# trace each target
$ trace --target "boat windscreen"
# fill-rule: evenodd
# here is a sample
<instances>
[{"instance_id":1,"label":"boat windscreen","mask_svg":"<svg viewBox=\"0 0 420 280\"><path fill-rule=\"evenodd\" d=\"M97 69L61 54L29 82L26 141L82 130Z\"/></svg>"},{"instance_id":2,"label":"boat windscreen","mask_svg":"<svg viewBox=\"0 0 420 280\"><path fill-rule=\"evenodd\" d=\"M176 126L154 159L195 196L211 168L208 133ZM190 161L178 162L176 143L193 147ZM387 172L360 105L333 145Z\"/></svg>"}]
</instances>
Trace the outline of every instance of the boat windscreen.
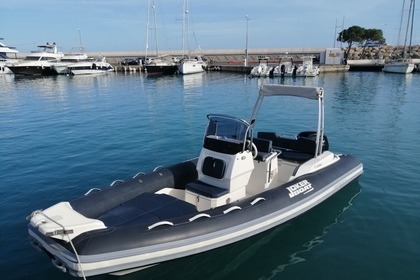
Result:
<instances>
[{"instance_id":1,"label":"boat windscreen","mask_svg":"<svg viewBox=\"0 0 420 280\"><path fill-rule=\"evenodd\" d=\"M207 127L205 136L213 136L219 138L227 139L240 140L244 141L247 138L250 125L245 121L241 119L234 117L222 115L208 115L209 122Z\"/></svg>"}]
</instances>

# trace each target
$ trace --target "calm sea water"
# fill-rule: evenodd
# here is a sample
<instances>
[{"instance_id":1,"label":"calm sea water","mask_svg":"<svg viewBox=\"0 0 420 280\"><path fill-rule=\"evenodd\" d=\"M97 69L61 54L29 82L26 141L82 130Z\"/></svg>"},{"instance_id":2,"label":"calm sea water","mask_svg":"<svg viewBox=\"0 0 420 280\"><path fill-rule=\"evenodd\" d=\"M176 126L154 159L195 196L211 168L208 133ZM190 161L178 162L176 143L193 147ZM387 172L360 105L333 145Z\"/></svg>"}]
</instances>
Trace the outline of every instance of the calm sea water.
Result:
<instances>
[{"instance_id":1,"label":"calm sea water","mask_svg":"<svg viewBox=\"0 0 420 280\"><path fill-rule=\"evenodd\" d=\"M332 151L354 154L364 162L365 172L360 178L322 204L305 214L279 227L241 242L209 252L159 265L124 277L100 276L91 279L341 279L420 279L420 177L419 173L420 143L420 74L398 75L382 73L356 72L324 74L314 79L248 79L245 75L214 72L195 75L153 78L140 74L114 74L90 77L15 78L11 76L0 76L0 226L2 230L0 268L2 279L75 279L54 269L47 257L30 246L27 238L25 217L34 210L43 209L57 202L77 197L92 187L104 187L114 180L130 177L140 171L149 171L156 166L172 164L198 155L207 113L226 113L248 118L255 101L259 85L267 83L305 84L325 87L326 95L326 130ZM285 101L298 105L290 109L282 102L269 103L264 114L274 122L261 125L281 133L295 127L295 133L315 126L308 119L316 116L305 103L294 99Z\"/></svg>"}]
</instances>

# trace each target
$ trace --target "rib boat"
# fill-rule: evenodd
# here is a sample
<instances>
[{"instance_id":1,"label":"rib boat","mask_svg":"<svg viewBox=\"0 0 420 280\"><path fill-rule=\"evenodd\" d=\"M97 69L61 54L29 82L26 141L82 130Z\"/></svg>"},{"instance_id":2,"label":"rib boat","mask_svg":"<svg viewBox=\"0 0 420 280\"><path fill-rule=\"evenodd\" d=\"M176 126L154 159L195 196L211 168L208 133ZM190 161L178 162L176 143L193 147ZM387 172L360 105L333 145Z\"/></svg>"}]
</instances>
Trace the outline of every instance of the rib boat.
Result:
<instances>
[{"instance_id":1,"label":"rib boat","mask_svg":"<svg viewBox=\"0 0 420 280\"><path fill-rule=\"evenodd\" d=\"M324 132L324 89L319 87L273 85L267 84L260 87L256 103L248 121L234 116L219 114L209 114L199 157L168 166L158 168L146 174L142 173L122 182L118 181L102 189L93 189L80 197L67 201L60 202L44 210L37 210L28 216L28 231L32 245L47 253L56 267L77 277L85 277L102 274L122 274L210 250L239 241L280 225L306 212L324 201L357 178L363 173L363 163L350 154L338 154L330 151L328 139ZM255 124L263 99L284 96L290 96L318 101L318 124L315 130L301 132L294 137L287 136L271 131L257 131Z\"/></svg>"}]
</instances>

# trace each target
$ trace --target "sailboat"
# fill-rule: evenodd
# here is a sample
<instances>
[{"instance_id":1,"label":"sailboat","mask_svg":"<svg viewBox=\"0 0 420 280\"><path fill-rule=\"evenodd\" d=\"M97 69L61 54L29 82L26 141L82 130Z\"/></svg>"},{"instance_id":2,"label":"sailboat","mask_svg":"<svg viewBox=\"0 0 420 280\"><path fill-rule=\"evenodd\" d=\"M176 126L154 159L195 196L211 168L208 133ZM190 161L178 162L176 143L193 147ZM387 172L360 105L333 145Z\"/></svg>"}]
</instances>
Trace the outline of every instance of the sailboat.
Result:
<instances>
[{"instance_id":1,"label":"sailboat","mask_svg":"<svg viewBox=\"0 0 420 280\"><path fill-rule=\"evenodd\" d=\"M402 50L402 57L384 64L383 71L391 73L399 73L403 74L412 73L415 67L415 65L411 58L411 47L412 37L414 22L415 0L410 0L410 3L408 15L406 28L406 32L403 49ZM406 50L406 44L409 35L409 39L408 56ZM403 11L405 6L405 0L403 2ZM403 18L403 12L401 17L401 23Z\"/></svg>"},{"instance_id":2,"label":"sailboat","mask_svg":"<svg viewBox=\"0 0 420 280\"><path fill-rule=\"evenodd\" d=\"M204 72L207 66L207 63L199 56L191 57L191 52L188 47L188 56L181 59L178 65L178 71L182 74L191 74ZM188 36L189 32L189 18L188 1L186 0L184 2L183 25L183 50L184 48L184 35L187 34L187 45L189 45L189 40Z\"/></svg>"},{"instance_id":3,"label":"sailboat","mask_svg":"<svg viewBox=\"0 0 420 280\"><path fill-rule=\"evenodd\" d=\"M146 51L145 70L147 74L154 75L171 75L175 74L177 70L177 66L173 59L169 60L166 55L160 56L158 50L157 34L156 13L156 8L154 0L149 0L148 6L147 25L147 34ZM150 4L152 4L151 7L153 9L154 23L154 35L155 43L156 57L150 58L147 57L148 46L149 34L149 30L150 8Z\"/></svg>"}]
</instances>

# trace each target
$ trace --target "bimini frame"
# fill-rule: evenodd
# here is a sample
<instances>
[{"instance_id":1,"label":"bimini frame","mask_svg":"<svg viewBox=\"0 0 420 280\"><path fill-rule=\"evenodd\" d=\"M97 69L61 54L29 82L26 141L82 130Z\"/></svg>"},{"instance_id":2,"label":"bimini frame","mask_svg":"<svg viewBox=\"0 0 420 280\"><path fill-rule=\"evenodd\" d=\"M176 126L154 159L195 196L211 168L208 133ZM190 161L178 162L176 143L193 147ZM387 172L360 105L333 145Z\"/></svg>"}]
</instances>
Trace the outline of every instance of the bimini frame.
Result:
<instances>
[{"instance_id":1,"label":"bimini frame","mask_svg":"<svg viewBox=\"0 0 420 280\"><path fill-rule=\"evenodd\" d=\"M324 92L323 88L319 87L297 86L267 84L260 87L259 96L257 100L251 115L249 123L253 126L255 122L256 118L264 97L269 96L292 96L305 98L313 100L318 100L318 122L316 138L316 144L315 157L319 156L322 152L322 141L324 133Z\"/></svg>"}]
</instances>

